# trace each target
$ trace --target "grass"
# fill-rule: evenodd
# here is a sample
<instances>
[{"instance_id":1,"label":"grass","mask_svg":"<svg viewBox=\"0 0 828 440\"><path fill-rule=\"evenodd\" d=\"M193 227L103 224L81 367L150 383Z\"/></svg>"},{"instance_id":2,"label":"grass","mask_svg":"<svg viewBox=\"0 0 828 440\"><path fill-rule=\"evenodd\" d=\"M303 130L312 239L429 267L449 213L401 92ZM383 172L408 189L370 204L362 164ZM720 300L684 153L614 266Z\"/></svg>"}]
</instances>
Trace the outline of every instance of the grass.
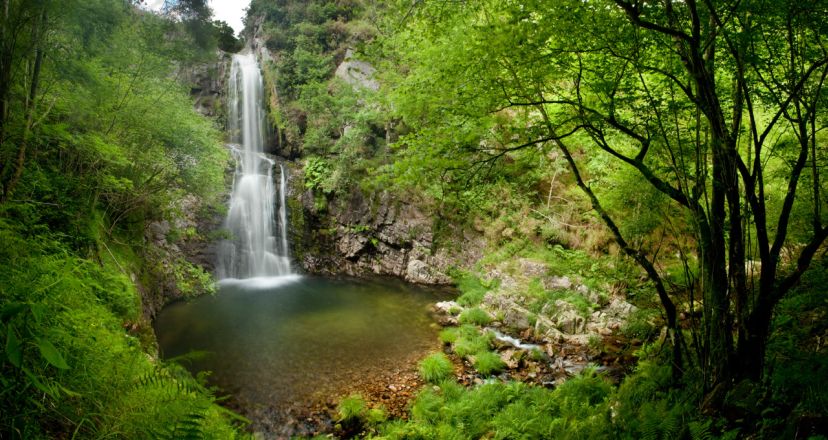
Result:
<instances>
[{"instance_id":1,"label":"grass","mask_svg":"<svg viewBox=\"0 0 828 440\"><path fill-rule=\"evenodd\" d=\"M461 324L472 324L480 326L484 326L489 324L492 320L492 318L488 313L481 309L477 307L473 307L465 310L460 314L458 319Z\"/></svg>"},{"instance_id":2,"label":"grass","mask_svg":"<svg viewBox=\"0 0 828 440\"><path fill-rule=\"evenodd\" d=\"M440 341L444 344L452 344L456 342L459 336L459 332L457 327L448 327L441 330L439 334Z\"/></svg>"},{"instance_id":3,"label":"grass","mask_svg":"<svg viewBox=\"0 0 828 440\"><path fill-rule=\"evenodd\" d=\"M502 372L506 367L506 365L496 353L488 351L475 353L473 366L481 375L488 376Z\"/></svg>"},{"instance_id":4,"label":"grass","mask_svg":"<svg viewBox=\"0 0 828 440\"><path fill-rule=\"evenodd\" d=\"M479 305L487 292L497 287L497 286L490 283L486 283L476 276L468 273L462 273L455 278L457 286L461 293L461 295L457 300L458 304L467 307L473 307Z\"/></svg>"},{"instance_id":5,"label":"grass","mask_svg":"<svg viewBox=\"0 0 828 440\"><path fill-rule=\"evenodd\" d=\"M343 399L339 404L337 408L337 428L346 437L351 437L356 435L356 434L385 421L387 418L386 410L382 407L374 408L369 408L364 398L358 394L354 394Z\"/></svg>"},{"instance_id":6,"label":"grass","mask_svg":"<svg viewBox=\"0 0 828 440\"><path fill-rule=\"evenodd\" d=\"M347 397L340 402L337 409L338 417L338 422L350 422L361 418L368 408L363 397L355 394Z\"/></svg>"},{"instance_id":7,"label":"grass","mask_svg":"<svg viewBox=\"0 0 828 440\"><path fill-rule=\"evenodd\" d=\"M456 339L453 345L455 353L462 357L466 357L489 349L494 336L491 332L485 332L481 334L478 328L470 324L465 324L457 329Z\"/></svg>"},{"instance_id":8,"label":"grass","mask_svg":"<svg viewBox=\"0 0 828 440\"><path fill-rule=\"evenodd\" d=\"M424 380L431 383L438 383L451 377L453 373L453 366L450 360L442 353L435 353L428 356L421 361L419 365L419 373Z\"/></svg>"}]
</instances>

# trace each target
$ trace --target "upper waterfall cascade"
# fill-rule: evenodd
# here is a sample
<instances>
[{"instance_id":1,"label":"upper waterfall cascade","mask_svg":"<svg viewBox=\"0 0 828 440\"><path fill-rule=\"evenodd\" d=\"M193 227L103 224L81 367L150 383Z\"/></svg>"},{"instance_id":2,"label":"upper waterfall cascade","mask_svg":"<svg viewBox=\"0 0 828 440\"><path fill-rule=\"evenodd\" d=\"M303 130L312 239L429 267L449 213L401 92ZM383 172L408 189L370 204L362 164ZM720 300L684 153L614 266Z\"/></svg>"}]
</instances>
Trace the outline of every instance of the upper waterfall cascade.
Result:
<instances>
[{"instance_id":1,"label":"upper waterfall cascade","mask_svg":"<svg viewBox=\"0 0 828 440\"><path fill-rule=\"evenodd\" d=\"M218 279L264 277L292 275L290 262L287 235L287 216L285 203L286 181L286 168L279 163L280 176L278 189L274 186L273 171L277 162L264 155L265 132L265 115L262 76L254 54L233 55L229 82L228 105L228 129L233 145L232 150L236 160L236 167L229 209L225 225L231 236L219 245L217 272Z\"/></svg>"}]
</instances>

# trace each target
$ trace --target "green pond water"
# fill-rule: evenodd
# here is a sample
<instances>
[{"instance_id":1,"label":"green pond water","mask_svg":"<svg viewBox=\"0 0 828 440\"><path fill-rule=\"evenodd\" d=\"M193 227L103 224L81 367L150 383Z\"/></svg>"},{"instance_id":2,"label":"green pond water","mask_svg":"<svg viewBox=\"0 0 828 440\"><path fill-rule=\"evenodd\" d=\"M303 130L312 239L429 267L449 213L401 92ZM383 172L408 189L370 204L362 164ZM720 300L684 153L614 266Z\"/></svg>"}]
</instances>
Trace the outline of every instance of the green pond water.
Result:
<instances>
[{"instance_id":1,"label":"green pond water","mask_svg":"<svg viewBox=\"0 0 828 440\"><path fill-rule=\"evenodd\" d=\"M163 309L156 319L155 329L163 358L174 358L193 352L200 353L181 363L193 372L210 371L209 382L230 394L243 413L251 413L256 408L278 408L349 393L355 384L367 377L380 376L398 367L400 362L412 362L438 347L437 334L428 310L429 304L446 298L446 293L388 280L359 280L304 277L286 282L264 280L242 281L223 284L216 295L173 304Z\"/></svg>"}]
</instances>

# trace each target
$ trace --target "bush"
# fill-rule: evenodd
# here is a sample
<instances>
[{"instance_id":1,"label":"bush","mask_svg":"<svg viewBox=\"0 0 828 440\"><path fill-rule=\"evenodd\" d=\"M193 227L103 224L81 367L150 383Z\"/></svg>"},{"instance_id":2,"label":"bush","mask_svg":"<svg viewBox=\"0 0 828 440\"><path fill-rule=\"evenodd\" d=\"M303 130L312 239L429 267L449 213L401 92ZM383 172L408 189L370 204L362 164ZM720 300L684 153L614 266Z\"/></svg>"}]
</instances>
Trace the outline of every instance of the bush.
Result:
<instances>
[{"instance_id":1,"label":"bush","mask_svg":"<svg viewBox=\"0 0 828 440\"><path fill-rule=\"evenodd\" d=\"M423 359L419 365L419 373L424 380L431 383L437 383L450 377L453 372L453 366L450 360L442 353L435 353Z\"/></svg>"},{"instance_id":2,"label":"bush","mask_svg":"<svg viewBox=\"0 0 828 440\"><path fill-rule=\"evenodd\" d=\"M488 376L501 372L505 369L506 365L496 353L486 351L475 353L473 366L481 375Z\"/></svg>"},{"instance_id":3,"label":"bush","mask_svg":"<svg viewBox=\"0 0 828 440\"><path fill-rule=\"evenodd\" d=\"M4 305L0 314L0 332L6 340L5 356L0 356L0 382L5 393L0 405L0 426L16 430L22 438L59 438L72 431L79 437L180 438L197 434L201 437L234 438L237 434L231 425L231 413L218 407L212 391L182 368L172 364L149 361L137 338L124 332L123 324L136 317L137 292L107 258L100 261L103 265L72 256L52 234L24 238L20 230L0 220L0 241L7 245L0 250L0 304ZM127 263L129 259L118 253L116 246L111 258Z\"/></svg>"},{"instance_id":4,"label":"bush","mask_svg":"<svg viewBox=\"0 0 828 440\"><path fill-rule=\"evenodd\" d=\"M489 324L492 320L491 316L483 310L477 307L473 307L462 312L459 316L459 322L462 324L472 324L480 326L484 326Z\"/></svg>"},{"instance_id":5,"label":"bush","mask_svg":"<svg viewBox=\"0 0 828 440\"><path fill-rule=\"evenodd\" d=\"M649 340L657 336L659 328L653 322L659 313L657 310L640 308L631 313L621 330L624 336L628 338L636 338L644 340Z\"/></svg>"}]
</instances>

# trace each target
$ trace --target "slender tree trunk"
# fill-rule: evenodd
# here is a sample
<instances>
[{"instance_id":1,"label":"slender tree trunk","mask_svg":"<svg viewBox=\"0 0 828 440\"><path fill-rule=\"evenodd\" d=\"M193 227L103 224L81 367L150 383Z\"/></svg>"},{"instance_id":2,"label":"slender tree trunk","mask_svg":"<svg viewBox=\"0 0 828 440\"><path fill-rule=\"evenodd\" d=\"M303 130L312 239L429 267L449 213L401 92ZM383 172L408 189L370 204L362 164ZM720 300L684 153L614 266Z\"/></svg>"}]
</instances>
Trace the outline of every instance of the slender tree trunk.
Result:
<instances>
[{"instance_id":1,"label":"slender tree trunk","mask_svg":"<svg viewBox=\"0 0 828 440\"><path fill-rule=\"evenodd\" d=\"M47 9L44 7L41 13L39 21L35 26L33 30L33 35L36 42L35 49L35 57L30 86L25 107L25 113L24 118L25 122L23 134L20 143L10 176L3 186L3 192L0 196L0 203L7 201L12 194L15 188L19 182L25 168L25 163L27 150L30 139L33 126L35 107L39 85L40 75L44 53L44 39L43 37L47 19Z\"/></svg>"}]
</instances>

